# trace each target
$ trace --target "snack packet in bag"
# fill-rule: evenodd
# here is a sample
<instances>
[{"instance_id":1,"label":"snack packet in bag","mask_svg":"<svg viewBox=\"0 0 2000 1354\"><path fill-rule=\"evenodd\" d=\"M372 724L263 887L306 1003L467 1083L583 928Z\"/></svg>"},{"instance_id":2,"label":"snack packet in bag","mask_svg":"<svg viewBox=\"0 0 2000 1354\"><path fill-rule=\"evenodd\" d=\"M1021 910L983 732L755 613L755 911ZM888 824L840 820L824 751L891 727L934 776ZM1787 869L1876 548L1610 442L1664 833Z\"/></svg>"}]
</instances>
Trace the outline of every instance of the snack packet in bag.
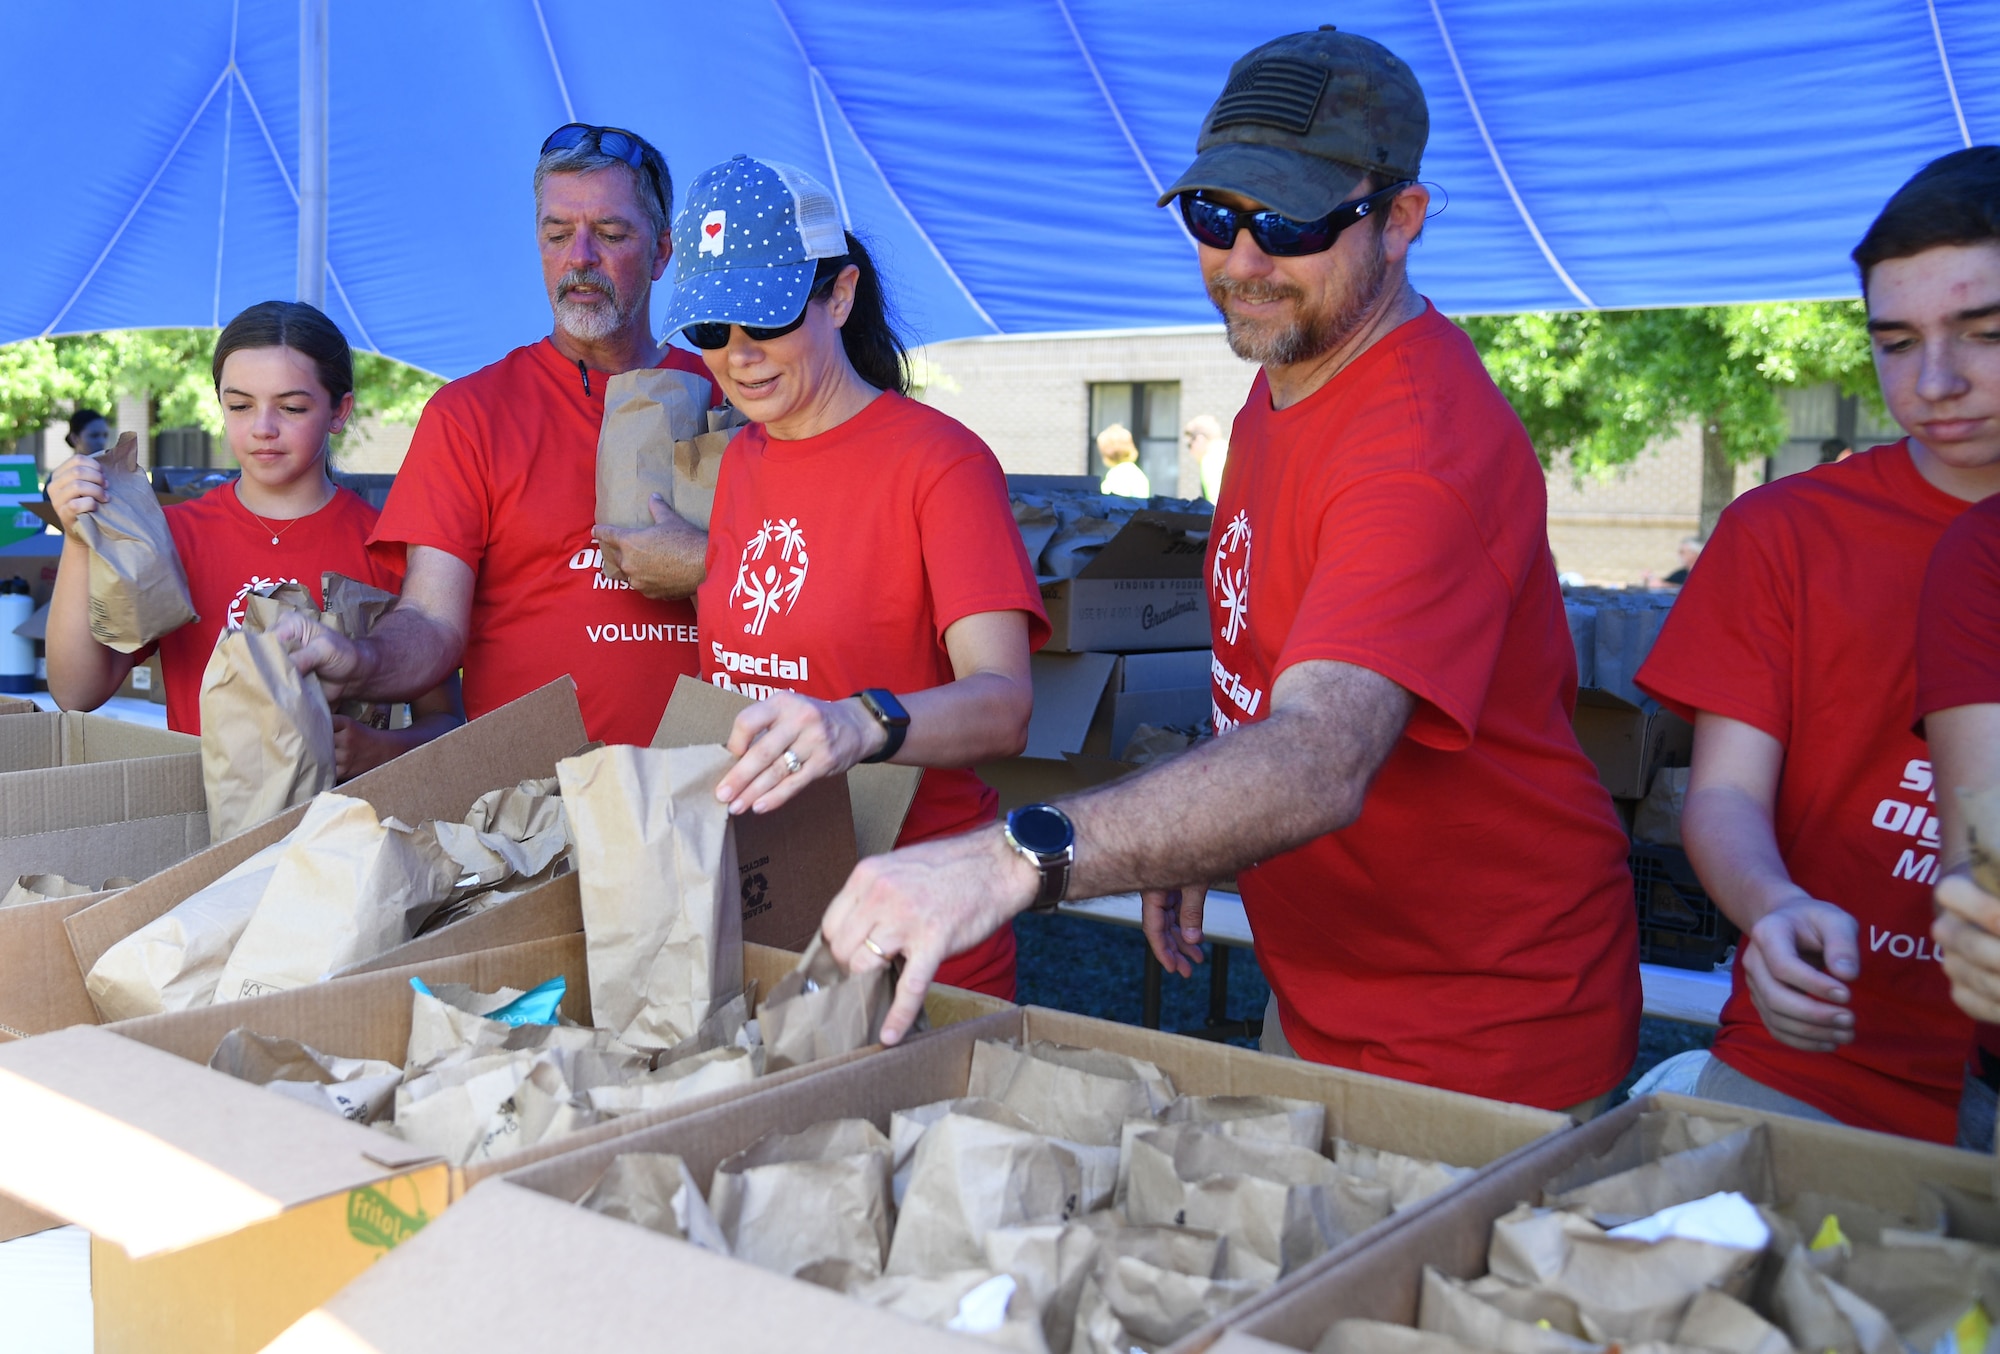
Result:
<instances>
[{"instance_id":1,"label":"snack packet in bag","mask_svg":"<svg viewBox=\"0 0 2000 1354\"><path fill-rule=\"evenodd\" d=\"M316 676L297 672L285 647L274 637L247 629L223 632L204 672L200 696L203 772L212 843L223 841L333 787L335 776L332 715Z\"/></svg>"},{"instance_id":2,"label":"snack packet in bag","mask_svg":"<svg viewBox=\"0 0 2000 1354\"><path fill-rule=\"evenodd\" d=\"M612 375L607 385L596 463L596 523L612 527L641 528L655 525L649 506L650 496L657 492L669 506L674 506L674 469L676 442L705 433L709 383L694 374L670 368L648 368Z\"/></svg>"},{"instance_id":3,"label":"snack packet in bag","mask_svg":"<svg viewBox=\"0 0 2000 1354\"><path fill-rule=\"evenodd\" d=\"M742 916L732 823L713 791L735 758L721 746L657 749L613 744L561 762L557 768L574 842L594 1020L636 1048L671 1048L696 1032L706 1018L743 988Z\"/></svg>"},{"instance_id":4,"label":"snack packet in bag","mask_svg":"<svg viewBox=\"0 0 2000 1354\"><path fill-rule=\"evenodd\" d=\"M411 830L393 818L382 819L368 802L329 792L318 796L287 843L261 900L232 952L216 987L219 1002L320 982L345 965L376 956L408 939L425 917L448 897L456 874L452 863L431 835Z\"/></svg>"},{"instance_id":5,"label":"snack packet in bag","mask_svg":"<svg viewBox=\"0 0 2000 1354\"><path fill-rule=\"evenodd\" d=\"M89 548L90 631L95 640L121 653L132 653L196 618L181 561L165 516L145 472L137 466L137 435L128 432L98 458L105 478L106 501L77 519L71 531Z\"/></svg>"}]
</instances>

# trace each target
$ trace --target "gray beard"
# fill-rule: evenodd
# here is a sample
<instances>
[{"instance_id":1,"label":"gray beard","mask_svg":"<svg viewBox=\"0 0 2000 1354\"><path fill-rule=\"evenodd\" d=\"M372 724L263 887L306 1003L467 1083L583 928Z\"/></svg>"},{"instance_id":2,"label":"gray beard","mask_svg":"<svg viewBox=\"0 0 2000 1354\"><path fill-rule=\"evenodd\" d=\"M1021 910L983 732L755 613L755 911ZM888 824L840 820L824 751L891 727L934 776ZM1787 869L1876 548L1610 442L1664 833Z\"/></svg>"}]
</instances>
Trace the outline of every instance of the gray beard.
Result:
<instances>
[{"instance_id":1,"label":"gray beard","mask_svg":"<svg viewBox=\"0 0 2000 1354\"><path fill-rule=\"evenodd\" d=\"M577 341L595 343L610 338L624 329L639 306L646 303L647 297L644 292L629 300L620 296L615 286L607 276L595 270L579 269L566 274L558 281L552 303L557 326ZM568 302L565 294L570 287L584 284L597 288L608 301L609 305L583 306Z\"/></svg>"},{"instance_id":2,"label":"gray beard","mask_svg":"<svg viewBox=\"0 0 2000 1354\"><path fill-rule=\"evenodd\" d=\"M1253 326L1231 318L1224 303L1232 297L1252 301L1287 299L1303 304L1304 292L1292 285L1241 284L1217 272L1207 280L1210 299L1224 318L1229 346L1238 358L1267 367L1285 367L1314 359L1346 342L1368 321L1387 286L1386 254L1379 244L1368 256L1368 263L1342 302L1330 310L1312 311L1301 306L1298 321L1281 329Z\"/></svg>"}]
</instances>

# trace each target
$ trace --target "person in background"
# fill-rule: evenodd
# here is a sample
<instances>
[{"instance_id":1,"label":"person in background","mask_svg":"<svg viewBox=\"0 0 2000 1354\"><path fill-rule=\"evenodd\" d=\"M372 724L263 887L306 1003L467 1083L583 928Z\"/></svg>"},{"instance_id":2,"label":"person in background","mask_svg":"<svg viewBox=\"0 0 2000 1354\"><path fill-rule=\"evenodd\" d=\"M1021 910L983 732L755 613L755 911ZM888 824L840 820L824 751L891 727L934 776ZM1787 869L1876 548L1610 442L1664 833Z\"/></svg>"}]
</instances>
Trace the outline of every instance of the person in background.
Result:
<instances>
[{"instance_id":1,"label":"person in background","mask_svg":"<svg viewBox=\"0 0 2000 1354\"><path fill-rule=\"evenodd\" d=\"M551 334L443 387L427 404L371 541L394 556L408 550L407 576L399 604L360 644L292 619L279 626L302 670L317 671L333 695L374 700L404 699L464 665L466 707L476 717L566 675L574 677L586 729L593 740L646 745L656 731L677 674L698 672L695 618L688 598L700 580L705 537L654 497L651 528L622 530L596 524L595 459L610 376L646 367L671 367L709 377L699 357L653 340L649 308L652 287L672 261L671 178L660 152L629 130L571 123L546 138L533 175L536 235L553 323Z\"/></svg>"},{"instance_id":2,"label":"person in background","mask_svg":"<svg viewBox=\"0 0 2000 1354\"><path fill-rule=\"evenodd\" d=\"M1682 540L1676 549L1681 563L1678 568L1662 577L1648 572L1642 580L1645 587L1653 589L1675 588L1685 584L1690 572L1701 552L1703 543L1699 537L1690 536Z\"/></svg>"},{"instance_id":3,"label":"person in background","mask_svg":"<svg viewBox=\"0 0 2000 1354\"><path fill-rule=\"evenodd\" d=\"M989 829L864 860L831 905L821 927L837 960L870 971L900 953L906 962L882 1037L893 1043L908 1029L939 961L1032 907L1049 911L1058 900L1143 889L1147 939L1160 963L1185 976L1199 959L1206 882L1236 875L1273 1000L1263 1023L1266 1050L1474 1094L1593 1114L1632 1066L1641 993L1627 838L1570 724L1578 677L1548 541L1545 476L1528 437L1465 335L1413 289L1406 266L1430 197L1417 181L1429 117L1415 74L1386 48L1357 35L1325 30L1280 37L1238 60L1202 127L1195 162L1168 193L1199 246L1198 265L1237 354L1262 366L1232 430L1233 453L1208 549L1215 740L1060 804L1023 806Z\"/></svg>"},{"instance_id":4,"label":"person in background","mask_svg":"<svg viewBox=\"0 0 2000 1354\"><path fill-rule=\"evenodd\" d=\"M880 760L926 768L898 841L909 845L992 823L998 798L969 768L1023 749L1033 698L1028 656L1050 633L996 457L964 425L909 398L908 366L874 263L857 237L843 232L832 195L802 170L738 156L697 178L676 228L679 261L669 326L687 334L749 427L731 443L716 486L699 607L703 678L757 699L736 719L728 747L741 758L716 791L735 813L776 809L810 782ZM945 960L942 980L1011 1000L1015 989L1015 937L1005 928ZM701 232L719 224L716 243L703 247Z\"/></svg>"},{"instance_id":5,"label":"person in background","mask_svg":"<svg viewBox=\"0 0 2000 1354\"><path fill-rule=\"evenodd\" d=\"M112 442L110 426L104 415L94 409L79 406L69 417L67 433L64 440L76 456L94 456L104 451Z\"/></svg>"},{"instance_id":6,"label":"person in background","mask_svg":"<svg viewBox=\"0 0 2000 1354\"><path fill-rule=\"evenodd\" d=\"M1108 468L1101 481L1102 493L1144 499L1151 498L1149 479L1138 464L1138 449L1130 431L1121 425L1113 423L1097 434L1096 443L1100 458Z\"/></svg>"},{"instance_id":7,"label":"person in background","mask_svg":"<svg viewBox=\"0 0 2000 1354\"><path fill-rule=\"evenodd\" d=\"M269 300L234 317L218 336L211 368L229 447L242 468L241 478L165 510L198 618L133 654L119 653L93 639L89 626L89 548L68 529L106 500L104 471L82 452L62 464L51 478L48 496L63 524L66 536L46 630L50 694L63 709L94 710L119 689L129 672L158 649L170 729L200 733L200 682L221 631L241 625L246 596L256 587L279 582L300 583L320 602L322 573L330 570L393 592L401 581L395 558L366 547L377 513L352 491L335 485L328 474L330 437L345 427L353 408L352 353L338 327L310 304ZM386 731L335 715L336 772L345 780L463 723L454 677L413 701L413 723L403 730Z\"/></svg>"},{"instance_id":8,"label":"person in background","mask_svg":"<svg viewBox=\"0 0 2000 1354\"><path fill-rule=\"evenodd\" d=\"M1191 453L1197 461L1203 495L1211 503L1218 501L1223 472L1228 453L1228 441L1224 438L1219 421L1212 415L1202 414L1191 419L1183 428L1183 436Z\"/></svg>"},{"instance_id":9,"label":"person in background","mask_svg":"<svg viewBox=\"0 0 2000 1354\"><path fill-rule=\"evenodd\" d=\"M1819 450L1819 464L1831 464L1843 461L1855 454L1854 448L1844 439L1837 437L1833 437L1822 440Z\"/></svg>"},{"instance_id":10,"label":"person in background","mask_svg":"<svg viewBox=\"0 0 2000 1354\"><path fill-rule=\"evenodd\" d=\"M1906 438L1751 490L1727 508L1636 682L1696 726L1682 838L1709 896L1744 932L1718 1037L1695 1086L1700 1096L1947 1143L1957 1139L1974 1024L1952 1004L1946 975L1928 946L1940 845L1934 770L1924 743L1914 732L1918 597L1934 548L1968 506L2000 490L2000 147L1975 147L1934 159L1894 193L1854 250L1881 392Z\"/></svg>"}]
</instances>

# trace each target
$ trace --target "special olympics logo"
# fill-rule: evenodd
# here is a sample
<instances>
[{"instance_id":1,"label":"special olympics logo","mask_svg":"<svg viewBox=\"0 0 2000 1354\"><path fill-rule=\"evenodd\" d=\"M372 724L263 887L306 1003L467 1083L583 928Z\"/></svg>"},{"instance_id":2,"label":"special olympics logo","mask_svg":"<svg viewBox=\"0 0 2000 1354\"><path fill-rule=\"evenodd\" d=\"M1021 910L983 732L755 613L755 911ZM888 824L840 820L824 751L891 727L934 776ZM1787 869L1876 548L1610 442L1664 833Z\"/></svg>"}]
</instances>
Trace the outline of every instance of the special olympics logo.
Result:
<instances>
[{"instance_id":1,"label":"special olympics logo","mask_svg":"<svg viewBox=\"0 0 2000 1354\"><path fill-rule=\"evenodd\" d=\"M1230 521L1221 536L1213 562L1211 580L1212 588L1226 617L1222 638L1225 643L1234 644L1246 626L1249 600L1251 543L1252 531L1245 512L1239 511Z\"/></svg>"},{"instance_id":2,"label":"special olympics logo","mask_svg":"<svg viewBox=\"0 0 2000 1354\"><path fill-rule=\"evenodd\" d=\"M747 634L761 636L770 617L781 609L788 615L802 590L808 568L807 549L797 519L766 520L743 550L736 581L727 600L734 606L741 597L741 607L748 617L743 628Z\"/></svg>"}]
</instances>

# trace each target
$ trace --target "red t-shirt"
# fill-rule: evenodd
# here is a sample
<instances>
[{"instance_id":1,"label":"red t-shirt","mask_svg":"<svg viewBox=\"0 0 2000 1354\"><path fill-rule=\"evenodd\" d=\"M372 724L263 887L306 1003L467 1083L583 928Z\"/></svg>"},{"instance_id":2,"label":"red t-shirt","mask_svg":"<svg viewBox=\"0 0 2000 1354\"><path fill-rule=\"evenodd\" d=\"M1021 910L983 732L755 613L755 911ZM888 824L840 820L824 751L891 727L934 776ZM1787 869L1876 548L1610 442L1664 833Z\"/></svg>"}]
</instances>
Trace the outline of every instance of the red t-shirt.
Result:
<instances>
[{"instance_id":1,"label":"red t-shirt","mask_svg":"<svg viewBox=\"0 0 2000 1354\"><path fill-rule=\"evenodd\" d=\"M753 423L732 441L720 467L699 604L702 677L757 699L781 689L835 701L870 687L906 694L951 683L955 675L942 637L952 624L972 614L1017 610L1029 615L1031 649L1045 643L1050 631L997 461L982 440L956 421L916 401L885 392L847 422L815 437L784 442ZM995 819L998 797L968 769L926 769L897 845L964 832ZM1012 998L1014 937L1005 927L986 942L946 962L939 980Z\"/></svg>"},{"instance_id":2,"label":"red t-shirt","mask_svg":"<svg viewBox=\"0 0 2000 1354\"><path fill-rule=\"evenodd\" d=\"M240 501L233 481L218 487L192 501L167 507L164 512L183 566L198 619L162 637L157 644L165 688L169 728L199 735L201 681L221 630L241 625L244 599L251 589L275 582L300 582L320 603L322 572L333 571L390 591L401 589L402 563L399 551L370 551L368 541L378 513L351 490L339 487L328 504L309 516L290 521L260 522Z\"/></svg>"},{"instance_id":3,"label":"red t-shirt","mask_svg":"<svg viewBox=\"0 0 2000 1354\"><path fill-rule=\"evenodd\" d=\"M567 674L575 679L585 728L595 741L647 745L656 731L677 675L697 672L694 611L687 601L654 601L602 574L595 541L595 463L608 374L591 371L587 389L579 369L544 338L440 389L426 405L371 544L436 547L464 561L477 575L467 644L462 659L467 716L477 717ZM699 357L671 348L661 365L709 376Z\"/></svg>"},{"instance_id":4,"label":"red t-shirt","mask_svg":"<svg viewBox=\"0 0 2000 1354\"><path fill-rule=\"evenodd\" d=\"M1463 333L1427 304L1424 314L1394 330L1303 402L1275 412L1261 373L1234 425L1208 559L1217 730L1267 718L1273 682L1294 663L1326 659L1366 667L1406 688L1417 700L1406 731L1373 782L1357 822L1239 874L1260 965L1272 982L1288 1041L1307 1059L1500 1099L1562 1109L1613 1089L1635 1058L1640 1001L1634 909L1624 833L1569 723L1576 691L1574 652L1547 541L1544 476L1526 434Z\"/></svg>"},{"instance_id":5,"label":"red t-shirt","mask_svg":"<svg viewBox=\"0 0 2000 1354\"><path fill-rule=\"evenodd\" d=\"M1775 805L1775 839L1791 879L1808 894L1849 911L1859 923L1860 975L1851 985L1856 1039L1832 1054L1797 1051L1771 1037L1754 1006L1739 963L1713 1052L1737 1071L1859 1127L1952 1143L1973 1023L1955 1008L1929 936L1938 839L1928 749L1911 730L1918 595L1928 560L1945 529L1968 506L1925 481L1900 441L1755 488L1727 508L1636 679L1640 686L1687 719L1704 710L1754 726L1781 742L1786 756Z\"/></svg>"},{"instance_id":6,"label":"red t-shirt","mask_svg":"<svg viewBox=\"0 0 2000 1354\"><path fill-rule=\"evenodd\" d=\"M1935 711L1967 705L2000 703L2000 494L1968 507L1947 529L1930 559L1921 599L1917 635L1916 715L1919 722Z\"/></svg>"}]
</instances>

